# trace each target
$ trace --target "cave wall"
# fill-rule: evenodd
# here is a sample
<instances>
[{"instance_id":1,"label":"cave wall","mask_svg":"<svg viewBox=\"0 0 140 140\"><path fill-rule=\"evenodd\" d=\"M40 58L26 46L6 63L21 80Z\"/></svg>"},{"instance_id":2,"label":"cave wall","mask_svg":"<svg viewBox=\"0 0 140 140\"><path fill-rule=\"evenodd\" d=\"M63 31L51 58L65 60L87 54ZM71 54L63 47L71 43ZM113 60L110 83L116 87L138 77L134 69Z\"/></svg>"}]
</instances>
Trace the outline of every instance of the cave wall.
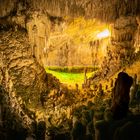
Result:
<instances>
[{"instance_id":1,"label":"cave wall","mask_svg":"<svg viewBox=\"0 0 140 140\"><path fill-rule=\"evenodd\" d=\"M32 50L32 54L38 61L43 67L46 60L46 55L45 57L46 52L45 49L47 45L49 33L50 31L50 22L47 16L38 12L33 12L35 13L30 13L30 16L26 22L26 26L28 33L30 43Z\"/></svg>"},{"instance_id":2,"label":"cave wall","mask_svg":"<svg viewBox=\"0 0 140 140\"><path fill-rule=\"evenodd\" d=\"M134 44L135 52L139 52L140 50L140 16L139 16L135 19L137 19L137 23L138 25L135 36L134 40L135 40Z\"/></svg>"},{"instance_id":3,"label":"cave wall","mask_svg":"<svg viewBox=\"0 0 140 140\"><path fill-rule=\"evenodd\" d=\"M48 54L46 58L46 64L44 65L49 66L92 66L92 64L91 49L89 46L88 48L83 45L78 45L80 46L72 44L67 45L69 44L65 44L62 46L56 46L52 51L48 52Z\"/></svg>"},{"instance_id":4,"label":"cave wall","mask_svg":"<svg viewBox=\"0 0 140 140\"><path fill-rule=\"evenodd\" d=\"M121 66L121 62L123 63L122 61L128 61L128 62L132 60L134 55L135 49L134 44L136 40L135 39L136 34L138 27L137 21L135 16L123 16L119 18L115 21L114 26L114 28L112 38L112 46L110 46L114 48L113 51L115 51L117 56L119 56L118 60L121 60L120 64Z\"/></svg>"},{"instance_id":5,"label":"cave wall","mask_svg":"<svg viewBox=\"0 0 140 140\"><path fill-rule=\"evenodd\" d=\"M32 98L31 102L39 102L40 95L43 91L45 93L48 88L48 78L54 83L52 77L47 75L43 67L43 49L46 43L48 34L49 23L46 16L44 16L38 12L34 12L28 11L26 6L25 1L0 1L1 10L0 15L1 15L0 22L0 78L0 83L9 93L14 89L18 96L22 96L22 97L28 104L29 97ZM37 32L34 31L37 29Z\"/></svg>"},{"instance_id":6,"label":"cave wall","mask_svg":"<svg viewBox=\"0 0 140 140\"><path fill-rule=\"evenodd\" d=\"M0 32L0 39L1 37L0 44L0 75L1 79L0 84L4 86L7 91L12 92L10 91L14 90L19 94L17 95L22 96L27 102L29 97L32 98L32 101L36 101L39 96L41 92L45 92L47 89L47 79L46 81L47 76L44 70L32 55L32 49L29 42L28 37L26 32L21 30L16 31L8 30L10 31L6 31Z\"/></svg>"},{"instance_id":7,"label":"cave wall","mask_svg":"<svg viewBox=\"0 0 140 140\"><path fill-rule=\"evenodd\" d=\"M110 40L111 25L103 23L96 19L88 19L88 20L81 17L72 19L70 18L63 18L61 19L57 17L55 17L51 22L50 34L48 38L47 45L45 46L46 54L46 61L43 65L52 66L92 66L94 65L94 61L96 61L96 65L100 66L103 60L103 57L107 55L106 49L109 44ZM108 33L107 37L98 37L99 34L104 33L104 31L108 31Z\"/></svg>"},{"instance_id":8,"label":"cave wall","mask_svg":"<svg viewBox=\"0 0 140 140\"><path fill-rule=\"evenodd\" d=\"M101 77L103 78L114 75L115 73L121 69L131 65L138 57L139 53L139 27L137 19L138 17L131 15L127 16L122 16L116 19L112 25L111 41L109 47L108 45L107 56L103 61L101 68L100 78Z\"/></svg>"},{"instance_id":9,"label":"cave wall","mask_svg":"<svg viewBox=\"0 0 140 140\"><path fill-rule=\"evenodd\" d=\"M5 0L7 1L0 0L0 16L1 18L7 16L13 11L14 11L16 4L17 0Z\"/></svg>"},{"instance_id":10,"label":"cave wall","mask_svg":"<svg viewBox=\"0 0 140 140\"><path fill-rule=\"evenodd\" d=\"M110 37L104 39L98 40L89 41L85 43L82 42L78 44L75 44L73 40L70 40L68 37L65 41L58 38L59 41L58 42L63 42L58 44L57 43L57 41L52 45L53 44L49 45L48 43L49 48L47 51L46 58L46 62L43 64L46 66L95 66L100 67L105 56L107 56L107 48L110 43Z\"/></svg>"}]
</instances>

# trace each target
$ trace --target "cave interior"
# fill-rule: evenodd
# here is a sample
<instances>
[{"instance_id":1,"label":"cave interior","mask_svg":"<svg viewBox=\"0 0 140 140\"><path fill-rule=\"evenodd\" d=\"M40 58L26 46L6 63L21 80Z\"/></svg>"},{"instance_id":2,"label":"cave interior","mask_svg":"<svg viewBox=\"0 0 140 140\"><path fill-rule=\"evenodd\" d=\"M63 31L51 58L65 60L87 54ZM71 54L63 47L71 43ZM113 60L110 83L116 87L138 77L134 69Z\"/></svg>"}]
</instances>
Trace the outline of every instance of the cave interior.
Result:
<instances>
[{"instance_id":1,"label":"cave interior","mask_svg":"<svg viewBox=\"0 0 140 140\"><path fill-rule=\"evenodd\" d=\"M0 139L3 140L140 140L140 135L139 131L140 129L140 0L0 0Z\"/></svg>"}]
</instances>

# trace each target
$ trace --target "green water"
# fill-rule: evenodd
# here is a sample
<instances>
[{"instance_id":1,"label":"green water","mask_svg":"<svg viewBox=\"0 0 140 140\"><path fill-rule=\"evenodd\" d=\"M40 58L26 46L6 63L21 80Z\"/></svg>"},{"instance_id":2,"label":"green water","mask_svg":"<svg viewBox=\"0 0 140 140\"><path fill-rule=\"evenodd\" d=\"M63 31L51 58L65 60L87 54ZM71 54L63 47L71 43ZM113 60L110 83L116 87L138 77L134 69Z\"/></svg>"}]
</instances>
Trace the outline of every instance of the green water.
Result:
<instances>
[{"instance_id":1,"label":"green water","mask_svg":"<svg viewBox=\"0 0 140 140\"><path fill-rule=\"evenodd\" d=\"M56 78L60 80L60 82L68 85L75 86L76 82L80 87L84 82L84 73L71 73L61 72L50 70L46 68L46 72L51 74L56 77ZM88 78L93 75L94 72L89 72L91 73L87 73L87 76Z\"/></svg>"}]
</instances>

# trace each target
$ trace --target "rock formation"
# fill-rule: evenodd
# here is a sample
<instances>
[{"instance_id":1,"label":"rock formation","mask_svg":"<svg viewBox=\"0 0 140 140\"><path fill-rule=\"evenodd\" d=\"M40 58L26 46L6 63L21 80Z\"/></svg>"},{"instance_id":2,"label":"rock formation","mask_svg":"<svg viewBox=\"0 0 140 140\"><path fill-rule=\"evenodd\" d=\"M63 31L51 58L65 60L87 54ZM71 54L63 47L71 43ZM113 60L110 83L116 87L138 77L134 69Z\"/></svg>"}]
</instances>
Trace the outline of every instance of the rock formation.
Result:
<instances>
[{"instance_id":1,"label":"rock formation","mask_svg":"<svg viewBox=\"0 0 140 140\"><path fill-rule=\"evenodd\" d=\"M25 93L28 93L30 97L33 97L35 94L38 95L42 92L45 92L47 89L47 76L44 70L32 55L31 47L30 47L26 32L24 31L19 31L21 30L15 31L10 30L8 31L4 31L0 33L1 40L0 53L0 65L1 75L2 79L1 80L1 84L10 91L9 92L13 89L16 89L16 92L25 97Z\"/></svg>"},{"instance_id":2,"label":"rock formation","mask_svg":"<svg viewBox=\"0 0 140 140\"><path fill-rule=\"evenodd\" d=\"M103 52L107 55L101 59L103 63L101 66L102 70L97 76L103 78L114 73L124 66L129 64L129 60L134 58L133 54L139 54L140 48L140 5L140 0L64 0L0 0L0 84L5 89L3 97L8 99L4 100L6 107L9 111L10 117L12 113L19 119L20 124L24 129L24 125L27 121L27 127L31 126L32 119L25 113L20 105L20 96L24 103L38 103L41 95L47 95L50 88L59 90L59 82L57 79L46 73L43 67L46 60L47 52L53 50L55 46L50 46L49 50L46 49L49 42L49 35L53 32L52 25L55 24L55 28L61 30L59 24L61 24L62 20L68 18L72 20L81 16L85 18L99 21L103 24L106 24L111 27L111 42ZM56 125L65 121L65 116L67 115L69 119L71 115L71 110L70 106L72 101L74 104L74 110L76 105L82 103L83 104L88 100L84 90L82 98L79 95L77 100L75 100L75 95L71 93L72 97L71 102L69 102L70 97L67 89L58 99L57 95L48 99L50 102L51 107L47 106L50 110L52 115L54 115L53 119ZM58 58L59 59L58 63L63 66L67 63L75 63L77 55L75 50L77 49L80 53L85 53L87 58L89 52L92 50L91 55L88 59L81 58L84 60L80 64L84 63L88 60L90 64L94 64L99 61L96 59L91 60L91 58L98 58L96 53L94 53L93 46L99 46L99 40L90 40L88 51L84 52L84 45L80 48L82 46L75 46L71 40L65 41L65 38L63 46L58 46L58 52L60 52ZM56 110L57 117L52 109L57 110L61 108L61 116ZM94 96L92 91L89 91L91 98ZM60 118L58 122L55 120L62 116L64 118ZM54 23L54 19L58 19L56 24ZM0 101L0 108L4 105ZM59 104L55 106L54 100ZM25 116L26 116L23 121L21 116ZM74 57L70 61L68 57ZM59 106L60 102L64 107ZM64 109L67 105L69 109ZM74 46L73 50L69 47ZM131 87L129 84L124 86ZM47 117L51 118L50 113ZM8 118L8 114L6 114L6 119ZM81 42L84 40L82 37ZM128 101L127 106L128 108Z\"/></svg>"},{"instance_id":3,"label":"rock formation","mask_svg":"<svg viewBox=\"0 0 140 140\"><path fill-rule=\"evenodd\" d=\"M112 106L113 118L116 119L122 119L127 116L128 111L129 107L130 95L129 95L131 84L132 86L133 81L132 77L130 77L127 73L121 72L118 75L118 77L116 81L115 80L115 85L113 93L112 102Z\"/></svg>"}]
</instances>

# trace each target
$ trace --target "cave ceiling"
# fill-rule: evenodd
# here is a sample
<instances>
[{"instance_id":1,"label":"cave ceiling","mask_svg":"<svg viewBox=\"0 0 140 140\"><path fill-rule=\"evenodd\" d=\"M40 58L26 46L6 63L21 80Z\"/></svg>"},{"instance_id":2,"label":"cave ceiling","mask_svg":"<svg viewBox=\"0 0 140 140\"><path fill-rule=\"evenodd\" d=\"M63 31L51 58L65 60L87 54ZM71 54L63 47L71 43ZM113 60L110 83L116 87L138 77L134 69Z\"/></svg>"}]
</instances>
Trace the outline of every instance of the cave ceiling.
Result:
<instances>
[{"instance_id":1,"label":"cave ceiling","mask_svg":"<svg viewBox=\"0 0 140 140\"><path fill-rule=\"evenodd\" d=\"M119 17L121 16L134 15L138 15L140 10L140 0L0 0L0 17L3 17L8 15L12 12L11 11L13 12L17 10L17 8L24 11L25 10L27 11L32 10L43 11L41 12L46 13L52 16L62 17L66 16L75 17L83 16L87 18L97 18L104 21L109 21L109 22L113 21Z\"/></svg>"}]
</instances>

